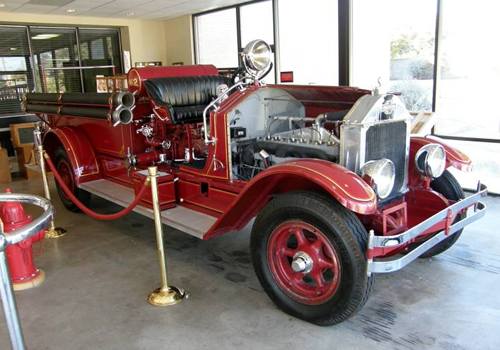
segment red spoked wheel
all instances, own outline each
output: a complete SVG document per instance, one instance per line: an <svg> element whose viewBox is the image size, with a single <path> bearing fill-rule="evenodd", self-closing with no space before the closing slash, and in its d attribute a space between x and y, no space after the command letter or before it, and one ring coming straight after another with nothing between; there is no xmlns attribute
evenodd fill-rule
<svg viewBox="0 0 500 350"><path fill-rule="evenodd" d="M331 298L337 290L340 282L341 270L340 260L334 248L326 235L317 228L302 221L291 220L283 223L274 229L270 236L268 247L268 259L273 276L281 289L293 299L304 304L320 304Z"/></svg>
<svg viewBox="0 0 500 350"><path fill-rule="evenodd" d="M356 313L366 301L370 292L373 278L367 274L366 247L368 234L358 218L330 197L315 192L292 192L275 196L259 214L252 228L251 243L252 260L256 274L265 291L275 304L284 311L298 318L321 325L331 325L341 322Z"/></svg>
<svg viewBox="0 0 500 350"><path fill-rule="evenodd" d="M73 168L64 149L60 148L55 151L54 155L55 159L55 165L57 170L64 182L67 186L73 193L85 206L89 206L91 197L89 192L79 189L76 184L75 181L74 169ZM80 212L80 210L68 197L60 187L56 180L56 185L59 197L64 206L69 210L75 212Z"/></svg>

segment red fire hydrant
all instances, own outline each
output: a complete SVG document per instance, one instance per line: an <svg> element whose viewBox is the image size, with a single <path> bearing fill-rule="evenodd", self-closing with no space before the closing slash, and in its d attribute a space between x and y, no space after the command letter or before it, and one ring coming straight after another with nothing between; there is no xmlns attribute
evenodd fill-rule
<svg viewBox="0 0 500 350"><path fill-rule="evenodd" d="M6 255L14 290L20 290L32 288L38 286L43 282L45 277L43 271L35 267L33 260L32 244L44 238L45 232L46 231L42 230L30 238L13 245L9 245L6 249ZM7 235L11 232L20 228L28 224L32 220L31 216L25 214L23 206L17 202L4 202L0 204L0 219L3 224L4 233ZM10 188L5 191L11 193Z"/></svg>

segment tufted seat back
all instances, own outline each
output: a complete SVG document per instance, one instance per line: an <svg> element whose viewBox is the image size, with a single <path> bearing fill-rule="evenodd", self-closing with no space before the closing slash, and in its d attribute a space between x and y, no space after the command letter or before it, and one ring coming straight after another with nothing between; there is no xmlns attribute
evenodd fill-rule
<svg viewBox="0 0 500 350"><path fill-rule="evenodd" d="M224 84L230 85L230 79L219 76L193 76L189 77L180 77L158 78L148 79L145 83L145 87L148 94L158 105L163 106L169 109L174 124L192 123L201 122L203 115L203 111L208 104L217 96L217 86Z"/></svg>

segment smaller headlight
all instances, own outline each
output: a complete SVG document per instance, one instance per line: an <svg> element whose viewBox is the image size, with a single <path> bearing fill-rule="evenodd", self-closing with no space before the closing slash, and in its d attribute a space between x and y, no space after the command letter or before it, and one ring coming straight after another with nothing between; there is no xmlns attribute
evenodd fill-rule
<svg viewBox="0 0 500 350"><path fill-rule="evenodd" d="M265 41L261 40L253 40L246 45L242 53L242 57L245 67L249 74L256 76L260 73L268 69L271 63L271 48Z"/></svg>
<svg viewBox="0 0 500 350"><path fill-rule="evenodd" d="M374 189L380 199L383 199L388 197L392 191L395 181L395 168L394 164L391 160L387 159L379 159L370 161L364 164L361 169L361 175L364 180Z"/></svg>
<svg viewBox="0 0 500 350"><path fill-rule="evenodd" d="M443 173L445 169L446 165L446 154L444 149L441 145L437 144L427 144L419 149L416 154L415 159L415 165L420 174L429 177L435 178L440 177Z"/></svg>

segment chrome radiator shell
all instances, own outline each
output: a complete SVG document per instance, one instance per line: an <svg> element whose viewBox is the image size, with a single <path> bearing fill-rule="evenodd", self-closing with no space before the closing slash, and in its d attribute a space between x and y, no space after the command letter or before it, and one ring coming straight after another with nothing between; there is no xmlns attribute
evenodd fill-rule
<svg viewBox="0 0 500 350"><path fill-rule="evenodd" d="M386 95L366 95L359 99L346 116L340 130L340 164L359 175L361 168L366 162L383 158L391 159L396 167L396 180L394 188L387 200L391 199L407 191L408 175L408 164L410 129L410 116L401 100L396 96L391 96L391 102L392 118L383 120L383 111L385 107Z"/></svg>

